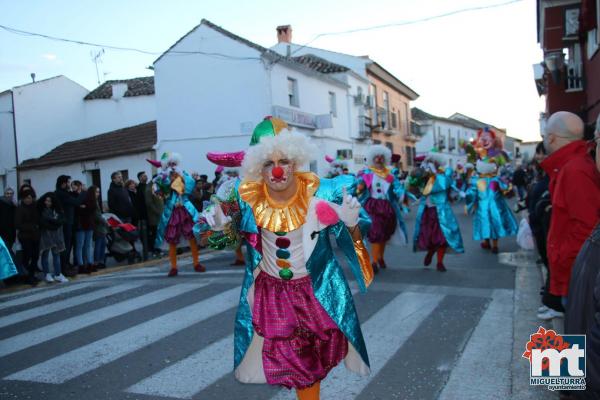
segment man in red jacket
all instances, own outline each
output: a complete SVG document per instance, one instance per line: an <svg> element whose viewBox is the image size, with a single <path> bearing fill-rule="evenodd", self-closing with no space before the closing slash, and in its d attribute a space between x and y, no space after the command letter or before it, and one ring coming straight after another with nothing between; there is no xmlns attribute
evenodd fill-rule
<svg viewBox="0 0 600 400"><path fill-rule="evenodd" d="M544 137L544 145L549 155L541 165L550 178L549 188L552 201L552 218L547 240L547 249L550 271L550 294L567 298L572 267L579 250L600 219L600 175L590 154L591 146L583 140L584 122L574 113L561 111L551 115L547 122Z"/></svg>

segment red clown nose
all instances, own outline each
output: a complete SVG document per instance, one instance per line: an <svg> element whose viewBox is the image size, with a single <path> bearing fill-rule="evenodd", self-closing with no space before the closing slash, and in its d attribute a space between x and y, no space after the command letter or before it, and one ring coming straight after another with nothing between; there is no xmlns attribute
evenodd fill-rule
<svg viewBox="0 0 600 400"><path fill-rule="evenodd" d="M278 166L272 169L272 176L277 179L281 179L283 176L284 175L284 171L282 167Z"/></svg>

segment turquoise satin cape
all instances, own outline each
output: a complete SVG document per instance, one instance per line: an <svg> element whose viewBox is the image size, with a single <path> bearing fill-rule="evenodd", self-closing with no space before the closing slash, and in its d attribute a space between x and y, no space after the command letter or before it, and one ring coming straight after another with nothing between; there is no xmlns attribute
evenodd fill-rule
<svg viewBox="0 0 600 400"><path fill-rule="evenodd" d="M509 189L507 184L497 177L473 177L470 185L466 192L466 197L467 207L469 211L474 213L473 218L473 239L477 241L488 239L498 239L504 237L516 235L518 231L518 224L513 214L505 200L502 191ZM478 182L485 181L485 190L482 191L478 189Z"/></svg>
<svg viewBox="0 0 600 400"><path fill-rule="evenodd" d="M368 354L354 305L353 298L342 268L335 258L330 240L330 234L334 235L338 246L344 254L361 291L365 293L366 287L351 236L344 224L340 222L319 232L317 243L306 264L311 279L315 297L360 355L364 363L369 366ZM247 300L248 291L254 282L253 273L262 259L262 255L256 248L252 240L246 240L246 265L235 322L234 335L234 369L238 367L247 351L253 337L252 312ZM355 184L353 176L340 176L332 179L321 179L319 188L315 196L322 199L340 204L342 200L342 188L346 187L348 193L354 193ZM248 235L260 235L252 210L248 204L239 198L239 193L238 198L242 216L239 230ZM362 219L359 223L368 228L370 221Z"/></svg>
<svg viewBox="0 0 600 400"><path fill-rule="evenodd" d="M181 195L172 189L170 196L165 202L163 211L157 230L157 234L154 246L158 248L161 246L164 240L164 235L170 219L173 209L178 203L182 204L190 215L195 224L198 219L198 212L190 200L190 196L196 184L193 178L188 173L184 171L182 176L185 186L184 193ZM169 176L157 183L162 186L169 187L171 184Z"/></svg>
<svg viewBox="0 0 600 400"><path fill-rule="evenodd" d="M448 192L454 185L452 177L453 171L451 168L447 168L443 174L437 173L431 192L426 196L421 197L417 213L413 238L413 250L417 252L417 243L423 214L427 205L426 202L428 197L431 205L435 206L438 218L442 232L451 250L457 253L463 253L464 249L459 225L453 212L448 197Z"/></svg>

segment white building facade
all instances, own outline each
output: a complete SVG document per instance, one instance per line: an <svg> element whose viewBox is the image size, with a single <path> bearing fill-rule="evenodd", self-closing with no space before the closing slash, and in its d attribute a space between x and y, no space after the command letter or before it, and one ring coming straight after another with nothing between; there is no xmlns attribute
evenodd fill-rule
<svg viewBox="0 0 600 400"><path fill-rule="evenodd" d="M46 188L46 175L54 175L53 182L63 171L63 166L47 167L38 175L28 172L28 177L20 177L16 166L43 156L64 143L156 120L156 108L153 77L137 78L124 81L108 81L91 92L75 82L63 76L52 78L15 87L0 94L0 190L8 186L15 188L28 179Z"/></svg>
<svg viewBox="0 0 600 400"><path fill-rule="evenodd" d="M329 168L324 155L336 156L341 149L344 154L352 154L351 168L355 167L355 161L361 161L367 145L360 137L358 116L362 105L355 103L354 95L360 91L367 93L368 81L346 68L315 57L301 59L282 57L272 51L248 41L205 20L163 54L154 64L156 84L158 137L157 152L172 151L182 154L184 169L210 175L215 166L205 158L205 153L245 150L248 146L253 128L266 116L273 115L286 121L292 129L308 136L318 145L320 153L315 156L309 168L322 175ZM183 51L189 56L176 56ZM217 53L222 56L206 56Z"/></svg>
<svg viewBox="0 0 600 400"><path fill-rule="evenodd" d="M468 143L476 137L478 129L465 125L459 121L455 121L447 118L439 117L426 113L416 108L412 108L412 117L419 124L418 135L422 137L416 144L416 148L417 156L426 154L433 150L443 156L448 166L456 168L457 164L466 164L466 154L462 146L464 143Z"/></svg>

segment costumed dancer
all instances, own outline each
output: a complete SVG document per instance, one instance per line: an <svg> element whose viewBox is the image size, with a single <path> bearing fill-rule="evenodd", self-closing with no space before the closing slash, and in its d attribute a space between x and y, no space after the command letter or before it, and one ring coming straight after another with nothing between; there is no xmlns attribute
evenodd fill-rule
<svg viewBox="0 0 600 400"><path fill-rule="evenodd" d="M471 183L466 192L467 208L473 215L473 239L479 241L482 248L487 250L491 249L492 253L496 254L499 252L498 243L500 238L517 235L518 224L513 214L505 200L505 196L512 192L512 185L498 176L498 168L507 163L508 157L502 149L502 144L496 137L494 132L486 128L478 131L476 140L473 145L479 159L476 162L476 174L471 178Z"/></svg>
<svg viewBox="0 0 600 400"><path fill-rule="evenodd" d="M18 272L10 254L10 252L2 238L0 236L0 281L6 279L10 277L18 274Z"/></svg>
<svg viewBox="0 0 600 400"><path fill-rule="evenodd" d="M442 157L433 153L426 157L421 166L412 171L408 184L418 189L421 194L420 202L416 217L415 228L413 239L413 251L427 251L424 261L424 266L429 266L435 253L437 253L437 270L444 273L446 269L443 261L446 253L450 250L456 253L464 253L464 249L459 225L451 208L450 195L451 190L458 191L452 181L453 172L452 168L444 168L444 161Z"/></svg>
<svg viewBox="0 0 600 400"><path fill-rule="evenodd" d="M157 234L154 247L158 249L165 240L169 245L169 256L171 267L168 273L169 277L177 276L178 272L177 263L177 246L182 235L188 241L192 254L194 270L198 272L205 272L206 268L199 263L199 252L193 231L194 224L198 216L198 212L190 200L190 196L195 186L195 180L185 171L181 170L179 166L181 159L178 153L164 153L160 161L148 160L153 166L162 168L153 180L156 190L164 199L164 209L157 230Z"/></svg>
<svg viewBox="0 0 600 400"><path fill-rule="evenodd" d="M286 124L279 119L268 117L254 129L250 148L245 152L231 154L232 164L243 158L243 180L236 189L236 207L223 203L217 204L205 211L195 228L197 232L207 230L229 232L237 229L245 240L247 249L246 268L235 324L235 338L234 368L236 378L243 383L266 383L295 389L299 399L319 399L320 382L343 359L347 368L364 376L370 372L366 348L350 290L341 267L334 255L329 237L332 233L347 259L361 291L365 291L374 277L359 227L361 206L357 199L345 194L354 191L354 179L348 175L332 179L320 179L315 174L299 169L318 151L305 136L283 130ZM237 208L240 214L238 226L226 215ZM218 156L223 160L227 156L222 153ZM209 159L218 155L211 153Z"/></svg>
<svg viewBox="0 0 600 400"><path fill-rule="evenodd" d="M367 236L371 246L371 253L373 264L373 270L377 273L380 268L388 268L384 259L385 248L388 241L393 238L396 244L404 245L408 243L405 223L402 216L403 208L403 202L408 201L407 193L404 187L387 166L390 162L392 153L387 147L380 145L373 145L369 147L367 156L368 168L358 173L357 191L361 203L371 219L372 223Z"/></svg>

